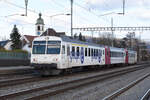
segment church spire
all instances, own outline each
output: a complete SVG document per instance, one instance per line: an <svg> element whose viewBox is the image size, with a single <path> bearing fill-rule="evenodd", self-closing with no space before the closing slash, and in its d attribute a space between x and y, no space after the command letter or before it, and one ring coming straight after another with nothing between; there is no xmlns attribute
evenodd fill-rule
<svg viewBox="0 0 150 100"><path fill-rule="evenodd" d="M44 31L44 21L41 16L43 15L40 13L39 14L39 18L37 20L35 26L36 24L36 35L41 35Z"/></svg>

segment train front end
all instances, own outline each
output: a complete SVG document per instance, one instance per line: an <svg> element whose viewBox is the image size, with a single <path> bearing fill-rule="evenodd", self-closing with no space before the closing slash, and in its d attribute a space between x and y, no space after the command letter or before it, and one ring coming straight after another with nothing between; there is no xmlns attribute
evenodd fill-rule
<svg viewBox="0 0 150 100"><path fill-rule="evenodd" d="M58 66L60 66L60 59L61 38L52 36L41 36L43 37L39 37L35 38L32 44L31 62L31 66L35 68L34 69L42 75L53 75L58 74L62 71L58 69Z"/></svg>

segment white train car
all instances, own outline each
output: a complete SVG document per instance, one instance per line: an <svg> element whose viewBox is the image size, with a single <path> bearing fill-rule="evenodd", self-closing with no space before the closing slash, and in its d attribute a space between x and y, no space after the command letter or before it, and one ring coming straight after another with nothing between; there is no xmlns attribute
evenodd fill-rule
<svg viewBox="0 0 150 100"><path fill-rule="evenodd" d="M135 51L129 51L125 49L122 48L106 47L96 44L78 41L79 40L74 40L68 37L64 37L48 36L43 36L35 38L32 44L31 64L31 66L32 66L43 75L56 74L58 74L62 72L63 70L75 68L85 68L88 66L99 66L103 65L120 64L132 64L137 62L137 55Z"/></svg>
<svg viewBox="0 0 150 100"><path fill-rule="evenodd" d="M110 52L111 64L123 64L127 63L125 61L126 57L125 53L126 55L125 49L121 48L117 48L111 47L110 50Z"/></svg>
<svg viewBox="0 0 150 100"><path fill-rule="evenodd" d="M137 63L137 52L135 51L128 50L128 62L129 64L133 64Z"/></svg>
<svg viewBox="0 0 150 100"><path fill-rule="evenodd" d="M61 69L66 69L70 68L83 66L98 65L104 65L105 63L105 48L95 44L87 43L75 40L70 39L72 38L67 37L63 37L47 36L41 36L43 37L38 37L34 39L33 43L31 59L31 65L42 74L48 75L49 74L56 74L61 72L63 70Z"/></svg>

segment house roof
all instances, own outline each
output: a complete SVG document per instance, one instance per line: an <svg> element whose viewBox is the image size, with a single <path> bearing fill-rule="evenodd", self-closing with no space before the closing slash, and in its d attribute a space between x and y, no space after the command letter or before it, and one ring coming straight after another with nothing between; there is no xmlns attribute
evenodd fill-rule
<svg viewBox="0 0 150 100"><path fill-rule="evenodd" d="M48 28L45 32L40 35L43 36L59 36L59 37L63 35L64 37L65 33L66 32L57 32L53 29L52 28Z"/></svg>
<svg viewBox="0 0 150 100"><path fill-rule="evenodd" d="M28 43L32 44L33 39L39 36L26 35L24 35L25 39Z"/></svg>
<svg viewBox="0 0 150 100"><path fill-rule="evenodd" d="M0 47L4 47L10 40L6 40L4 41L0 41Z"/></svg>

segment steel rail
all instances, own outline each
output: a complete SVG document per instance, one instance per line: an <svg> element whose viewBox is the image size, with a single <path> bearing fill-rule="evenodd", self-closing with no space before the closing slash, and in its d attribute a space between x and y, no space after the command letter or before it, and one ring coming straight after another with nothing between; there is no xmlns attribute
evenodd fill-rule
<svg viewBox="0 0 150 100"><path fill-rule="evenodd" d="M5 99L6 99L19 96L27 94L31 94L31 93L40 91L48 89L52 89L54 88L61 87L61 89L57 89L51 92L47 92L46 94L41 94L41 95L29 98L27 99L32 100L33 100L41 98L46 98L44 97L50 96L57 95L55 94L61 93L65 91L81 87L82 86L88 85L96 82L103 81L107 79L112 78L116 76L123 75L130 72L134 72L134 71L142 69L146 67L147 66L142 66L144 67L139 67L126 69L115 71L103 74L97 75L91 77L83 78L71 81L63 82L64 83L59 83L55 84L42 87L40 87L32 89L24 90L19 92L7 94L2 96L0 96L0 98ZM67 86L66 87L66 88L63 87Z"/></svg>
<svg viewBox="0 0 150 100"><path fill-rule="evenodd" d="M13 79L12 79L4 81L0 81L0 88L2 88L15 85L29 83L29 82L40 81L41 80L40 77L29 77L25 78Z"/></svg>
<svg viewBox="0 0 150 100"><path fill-rule="evenodd" d="M0 88L2 88L15 85L16 85L22 84L38 81L36 82L50 79L54 79L60 77L58 76L49 78L45 78L35 77L31 76L33 77L21 78L17 79L13 79L2 81L0 81ZM81 75L83 73L84 75L85 72L81 72ZM74 73L70 75L72 76L76 74L74 74ZM63 77L67 76L68 75L63 75ZM96 72L99 71L98 69ZM86 72L89 73L87 70ZM129 67L130 67L130 66L129 65ZM93 71L92 70L92 72L93 72Z"/></svg>
<svg viewBox="0 0 150 100"><path fill-rule="evenodd" d="M150 89L149 89L140 100L148 100L150 96Z"/></svg>
<svg viewBox="0 0 150 100"><path fill-rule="evenodd" d="M150 76L150 73L149 73L145 75L132 82L126 86L116 91L102 99L103 100L111 100L117 97L128 90L133 87L137 84L142 81L149 76Z"/></svg>
<svg viewBox="0 0 150 100"><path fill-rule="evenodd" d="M104 75L100 76L102 75L98 76L100 75L96 76L87 78L82 80L83 79L79 80L75 81L77 82L71 82L63 85L66 85L67 85L83 81L86 81L88 82L79 83L79 84L64 88L60 89L57 90L52 92L48 92L48 93L33 97L26 99L29 100L36 100L40 98L40 99L55 95L61 93L65 92L66 91L78 88L91 84L101 81L102 81L118 76L123 75L127 73L136 71L137 70L142 69L140 68L134 69L130 68L132 69L121 70L123 71L118 71L110 73L108 73ZM88 81L86 80L90 80L92 81ZM63 87L65 86L61 86Z"/></svg>
<svg viewBox="0 0 150 100"><path fill-rule="evenodd" d="M64 85L69 87L59 89L55 91L49 92L48 93L37 96L34 97L34 96L28 99L32 99L36 100L34 99L44 98L48 96L57 95L55 94L61 93L68 90L83 86L96 82L105 80L116 76L125 74L126 73L132 72L138 70L146 68L144 67L148 67L148 65L146 66L146 65L144 66L140 66L132 68L124 69L119 70L106 73L97 75L84 78L74 80L70 81L68 81L61 83L54 84L46 86L36 88L32 89L25 90L21 91L8 94L1 95L0 97L1 99L5 99L17 97L23 95L29 94L40 91L44 90L49 89L60 87L64 87ZM69 86L70 85L74 84L75 82L75 84L78 83L77 85Z"/></svg>

